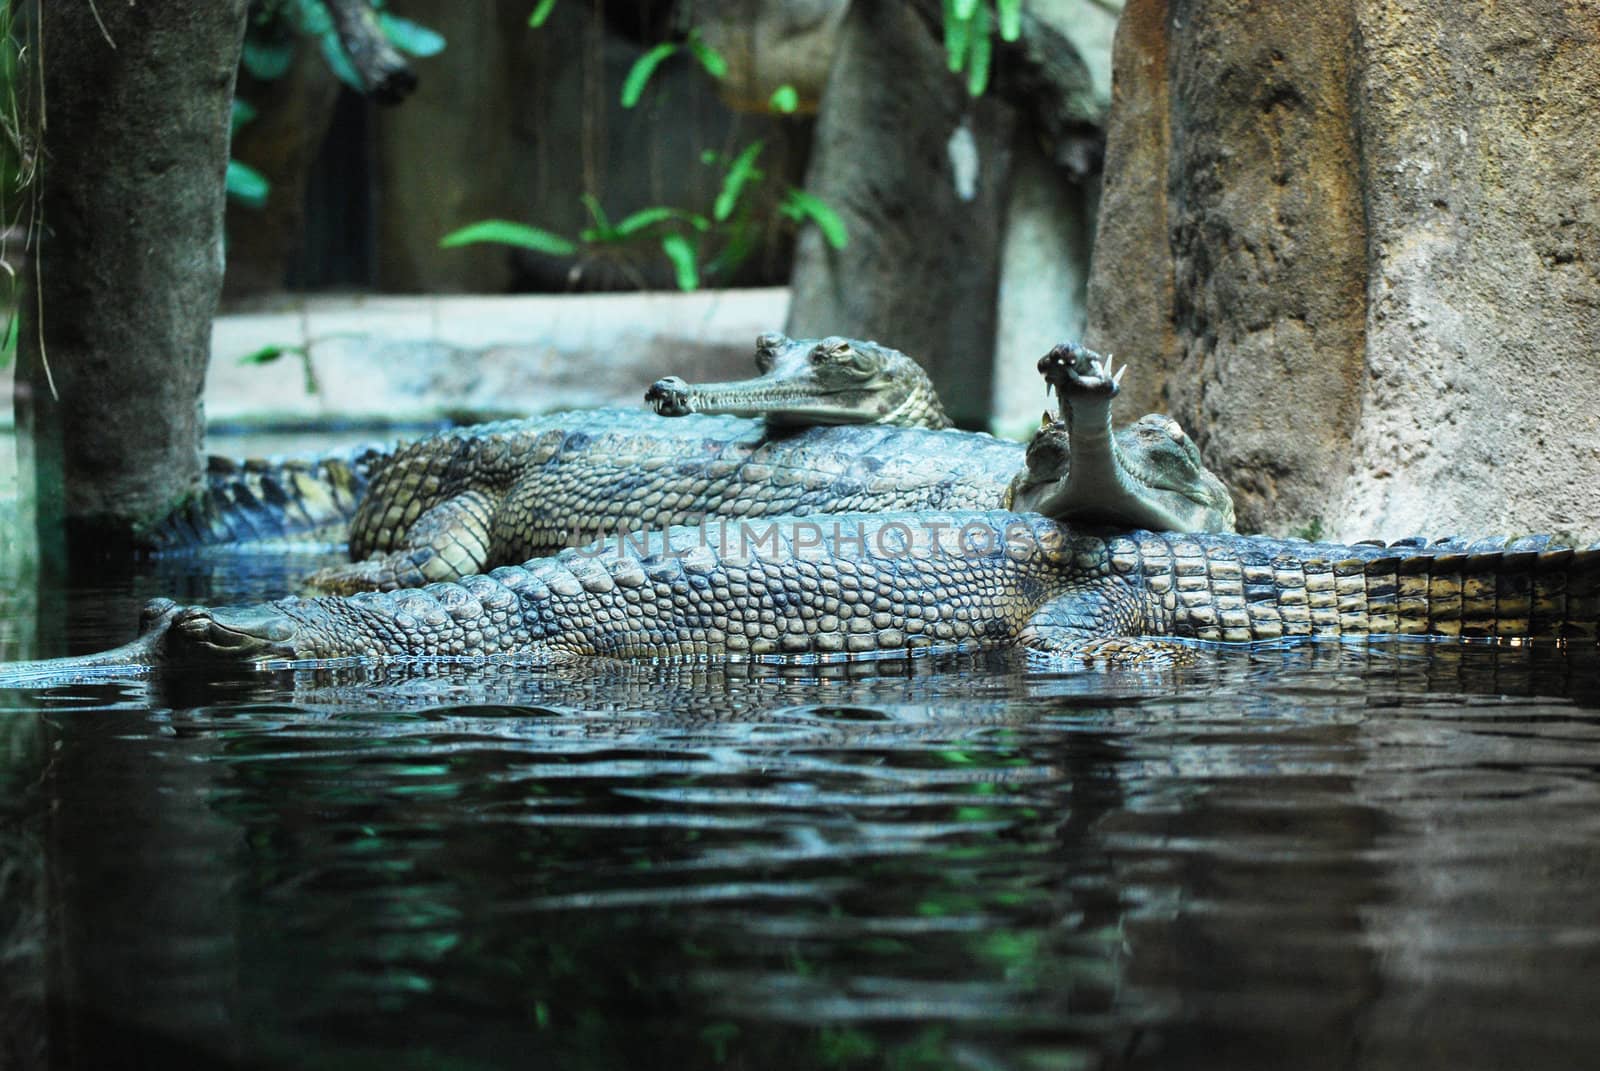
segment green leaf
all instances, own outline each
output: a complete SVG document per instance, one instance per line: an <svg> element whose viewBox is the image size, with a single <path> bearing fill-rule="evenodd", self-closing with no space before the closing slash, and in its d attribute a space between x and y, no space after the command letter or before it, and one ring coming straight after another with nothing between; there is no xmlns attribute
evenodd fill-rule
<svg viewBox="0 0 1600 1071"><path fill-rule="evenodd" d="M619 239L625 239L654 225L671 220L681 221L687 223L696 230L703 232L709 229L710 223L704 217L694 213L665 206L654 206L636 212L624 218L612 230L612 237Z"/></svg>
<svg viewBox="0 0 1600 1071"><path fill-rule="evenodd" d="M335 33L332 18L321 0L298 0L294 9L294 19L303 33L315 36L324 36Z"/></svg>
<svg viewBox="0 0 1600 1071"><path fill-rule="evenodd" d="M617 238L616 231L612 227L598 199L591 194L585 193L580 196L580 200L584 205L594 223L594 227L586 228L579 233L580 240L587 242L603 242L612 241Z"/></svg>
<svg viewBox="0 0 1600 1071"><path fill-rule="evenodd" d="M976 98L983 94L989 79L992 51L990 16L986 7L979 7L974 15L967 69L969 94Z"/></svg>
<svg viewBox="0 0 1600 1071"><path fill-rule="evenodd" d="M578 247L568 239L540 228L504 220L485 220L463 227L444 236L440 242L440 248L451 248L484 242L505 244L557 256L572 255Z"/></svg>
<svg viewBox="0 0 1600 1071"><path fill-rule="evenodd" d="M644 209L629 215L619 222L614 229L614 235L623 238L653 225L673 218L675 210L667 207L658 206Z"/></svg>
<svg viewBox="0 0 1600 1071"><path fill-rule="evenodd" d="M631 108L636 106L649 80L659 65L677 52L679 48L677 44L668 42L656 46L645 53L636 60L626 75L621 92L621 103L624 108Z"/></svg>
<svg viewBox="0 0 1600 1071"><path fill-rule="evenodd" d="M719 80L726 77L728 67L726 59L716 50L704 42L696 30L690 33L687 39L687 46L709 75Z"/></svg>
<svg viewBox="0 0 1600 1071"><path fill-rule="evenodd" d="M345 52L336 35L329 34L322 37L320 42L322 54L330 69L340 80L358 92L365 93L366 87Z"/></svg>
<svg viewBox="0 0 1600 1071"><path fill-rule="evenodd" d="M731 274L756 251L761 232L750 220L746 219L726 225L719 234L725 240L723 246L711 260L703 266L703 276L708 279L719 279Z"/></svg>
<svg viewBox="0 0 1600 1071"><path fill-rule="evenodd" d="M970 17L959 17L956 13L957 0L944 0L944 39L948 69L953 73L960 71L964 65L969 48L970 26Z"/></svg>
<svg viewBox="0 0 1600 1071"><path fill-rule="evenodd" d="M580 199L598 228L607 231L611 230L609 221L598 199L590 193L580 194Z"/></svg>
<svg viewBox="0 0 1600 1071"><path fill-rule="evenodd" d="M799 98L797 90L791 85L786 83L781 85L774 91L769 100L769 106L771 110L784 114L793 114L799 106Z"/></svg>
<svg viewBox="0 0 1600 1071"><path fill-rule="evenodd" d="M695 249L683 235L671 234L663 237L660 242L663 251L672 263L675 269L677 285L682 291L692 291L698 289L698 278Z"/></svg>
<svg viewBox="0 0 1600 1071"><path fill-rule="evenodd" d="M446 46L446 39L435 31L408 19L386 13L378 14L379 25L392 44L398 49L411 55L424 58L439 54Z"/></svg>
<svg viewBox="0 0 1600 1071"><path fill-rule="evenodd" d="M243 203L255 208L264 207L270 191L270 183L260 172L236 160L229 160L225 175L225 189L228 194Z"/></svg>
<svg viewBox="0 0 1600 1071"><path fill-rule="evenodd" d="M546 22L553 10L556 0L540 0L529 17L528 24L531 28L540 28Z"/></svg>
<svg viewBox="0 0 1600 1071"><path fill-rule="evenodd" d="M288 72L295 56L296 40L291 36L280 40L260 41L247 37L243 44L240 62L249 74L259 80L268 81L278 79Z"/></svg>
<svg viewBox="0 0 1600 1071"><path fill-rule="evenodd" d="M957 18L963 21L970 20L981 6L979 0L954 0L954 12Z"/></svg>
<svg viewBox="0 0 1600 1071"><path fill-rule="evenodd" d="M14 312L9 317L2 341L0 341L0 369L9 366L15 358L19 338L20 316Z"/></svg>
<svg viewBox="0 0 1600 1071"><path fill-rule="evenodd" d="M257 109L247 102L236 97L232 100L230 123L231 131L236 132L240 127L254 119L257 115Z"/></svg>
<svg viewBox="0 0 1600 1071"><path fill-rule="evenodd" d="M271 363L287 355L305 356L307 351L305 345L268 345L240 357L237 363L241 365L263 365Z"/></svg>
<svg viewBox="0 0 1600 1071"><path fill-rule="evenodd" d="M790 218L800 222L809 220L815 223L830 246L837 250L845 248L848 243L848 230L842 219L825 201L803 190L791 188L786 194L779 209Z"/></svg>
<svg viewBox="0 0 1600 1071"><path fill-rule="evenodd" d="M719 222L724 221L730 216L746 183L755 173L754 162L764 147L764 141L758 140L745 148L730 166L713 207L713 218Z"/></svg>
<svg viewBox="0 0 1600 1071"><path fill-rule="evenodd" d="M1022 0L996 0L996 7L998 15L999 34L1004 41L1015 42L1020 38L1021 26Z"/></svg>

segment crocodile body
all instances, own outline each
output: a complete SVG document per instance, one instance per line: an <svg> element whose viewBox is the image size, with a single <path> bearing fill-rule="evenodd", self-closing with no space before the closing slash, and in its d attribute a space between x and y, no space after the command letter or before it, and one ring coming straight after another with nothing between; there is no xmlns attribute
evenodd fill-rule
<svg viewBox="0 0 1600 1071"><path fill-rule="evenodd" d="M454 579L621 532L699 522L710 517L751 518L797 514L994 508L1009 504L1012 480L1027 463L1037 470L1023 492L1081 476L1086 465L1071 466L1069 436L1082 434L1061 418L1040 434L1050 447L1032 449L980 433L876 423L785 429L747 418L691 412L693 400L732 409L740 396L735 385L667 390L656 384L657 403L688 414L669 420L629 411L583 411L446 432L403 448L377 471L351 525L351 566L326 570L311 579L314 589L335 593L401 588ZM1170 420L1150 416L1099 445L1096 469L1117 470L1050 496L1050 515L1069 520L1087 509L1097 521L1188 530L1232 530L1234 513L1228 491L1203 466L1189 438ZM1109 392L1097 360L1084 359L1080 374L1050 366L1065 414L1085 407L1075 425L1109 436ZM863 345L833 338L809 350L840 361ZM892 411L919 421L934 419L919 388L912 411L903 403ZM780 366L752 384L801 378ZM1118 501L1100 499L1113 481L1122 491ZM904 355L876 348L870 351L909 364ZM764 393L753 405L777 404ZM790 342L789 357L807 344Z"/></svg>
<svg viewBox="0 0 1600 1071"><path fill-rule="evenodd" d="M707 516L770 517L818 512L984 508L998 504L1024 459L1023 445L972 433L872 426L813 428L775 437L760 423L734 417L694 416L668 421L642 413L583 411L448 432L407 449L376 475L351 527L351 568L331 570L320 582L335 590L389 589L458 578L493 564L521 561L614 534L695 522Z"/></svg>
<svg viewBox="0 0 1600 1071"><path fill-rule="evenodd" d="M374 474L399 466L383 486L402 505L429 495L433 507L458 493L495 493L505 482L498 476L475 479L471 459L461 456L462 438L484 430L480 425L439 441L432 437L387 448L373 447L306 459L253 459L242 461L210 456L205 482L195 495L138 539L140 548L162 553L208 545L262 541L348 541L352 520ZM768 428L782 435L800 428L866 424L941 429L951 425L924 369L906 355L875 343L844 339L794 340L777 332L758 336L753 354L759 375L745 380L692 385L674 376L657 381L645 395L660 415L700 414L745 417L748 429ZM577 433L586 418L601 432L651 419L639 410L608 408L531 419L523 430L533 436L557 427ZM454 559L453 535L469 540L472 533L424 523L415 541L393 540L387 551L439 549ZM428 481L438 475L437 455L447 451L458 463L455 474L470 482L429 488ZM356 571L328 584L334 590L360 590L373 586ZM470 503L464 503L460 523L470 528ZM516 421L493 426L497 435L515 427ZM522 560L520 555L497 560L496 565ZM381 521L365 535L380 535Z"/></svg>
<svg viewBox="0 0 1600 1071"><path fill-rule="evenodd" d="M215 455L208 457L204 484L199 492L138 538L139 548L159 553L179 552L210 545L271 541L346 542L349 525L375 471L391 458L392 450L370 445L310 458L271 458L240 461Z"/></svg>
<svg viewBox="0 0 1600 1071"><path fill-rule="evenodd" d="M146 636L128 647L89 659L6 667L0 680L134 663L247 665L285 659L515 659L546 664L593 656L648 659L818 661L901 656L919 651L1021 647L1067 662L1158 662L1189 653L1171 638L1229 642L1386 634L1545 638L1594 644L1600 619L1600 544L1581 551L1552 547L1546 539L1338 546L1230 535L1085 532L1032 514L986 511L848 515L709 524L608 541L462 581L412 591L288 600L237 609L180 608L169 601L151 605Z"/></svg>
<svg viewBox="0 0 1600 1071"><path fill-rule="evenodd" d="M457 429L388 450L372 449L311 464L213 464L208 490L151 535L149 545L163 550L225 539L347 538L353 564L317 573L310 586L332 593L384 590L452 579L544 554L612 532L696 522L708 516L749 517L859 510L990 508L1009 502L1011 479L1026 461L1039 471L1019 485L1024 508L1033 488L1067 472L1073 435L1087 445L1072 494L1054 494L1051 515L1182 530L1232 530L1232 502L1176 423L1151 416L1110 438L1109 402L1116 390L1092 353L1074 347L1077 369L1040 366L1063 401L1063 417L1041 433L1032 451L985 435L952 431L926 374L909 357L886 347L844 339L794 340L773 333L756 340L757 378L693 386L676 379L659 380L646 395L664 419L636 410L587 410Z"/></svg>

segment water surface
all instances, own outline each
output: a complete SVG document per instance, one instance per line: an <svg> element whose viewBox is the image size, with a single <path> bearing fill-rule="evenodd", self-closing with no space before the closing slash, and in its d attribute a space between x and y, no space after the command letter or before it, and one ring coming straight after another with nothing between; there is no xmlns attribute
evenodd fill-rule
<svg viewBox="0 0 1600 1071"><path fill-rule="evenodd" d="M126 680L0 695L0 1066L933 1068L1582 1067L1600 1044L1600 657L1591 649L1386 643L1221 651L1177 672L1050 674L983 657L807 671L605 666L549 673L497 668L275 673L230 682ZM302 552L149 563L91 585L12 585L0 599L0 658L44 656L123 643L148 595L224 601L271 595L327 559ZM36 602L44 627L19 627Z"/></svg>

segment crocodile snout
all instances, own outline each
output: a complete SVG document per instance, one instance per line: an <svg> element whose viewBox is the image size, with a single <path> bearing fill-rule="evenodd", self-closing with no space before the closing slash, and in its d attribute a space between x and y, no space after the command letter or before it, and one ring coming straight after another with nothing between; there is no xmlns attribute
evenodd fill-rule
<svg viewBox="0 0 1600 1071"><path fill-rule="evenodd" d="M1063 343L1054 347L1038 360L1037 369L1059 396L1071 392L1086 395L1114 396L1119 392L1123 369L1115 371L1111 357L1103 358L1092 350L1074 343Z"/></svg>
<svg viewBox="0 0 1600 1071"><path fill-rule="evenodd" d="M655 382L646 392L645 400L652 405L658 415L667 416L682 416L690 413L688 384L681 377L669 376Z"/></svg>

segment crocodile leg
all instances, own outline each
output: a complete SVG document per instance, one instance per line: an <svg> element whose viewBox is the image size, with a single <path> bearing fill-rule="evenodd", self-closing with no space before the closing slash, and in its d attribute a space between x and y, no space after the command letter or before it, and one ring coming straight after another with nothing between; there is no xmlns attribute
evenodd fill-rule
<svg viewBox="0 0 1600 1071"><path fill-rule="evenodd" d="M349 564L322 569L307 580L308 589L331 594L352 594L359 591L388 590L453 580L484 571L490 556L492 519L499 504L498 497L475 490L455 495L428 509L410 526L402 544L391 551Z"/></svg>
<svg viewBox="0 0 1600 1071"><path fill-rule="evenodd" d="M1193 664L1197 659L1191 646L1142 634L1155 627L1160 614L1141 587L1122 577L1101 577L1075 586L1041 605L1018 635L1018 643L1034 661L1049 665L1073 665L1151 668Z"/></svg>

